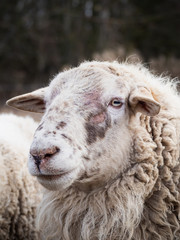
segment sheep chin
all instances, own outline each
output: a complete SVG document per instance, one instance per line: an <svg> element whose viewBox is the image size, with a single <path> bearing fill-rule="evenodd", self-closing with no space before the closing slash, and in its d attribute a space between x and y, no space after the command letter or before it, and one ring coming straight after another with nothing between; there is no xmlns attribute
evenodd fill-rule
<svg viewBox="0 0 180 240"><path fill-rule="evenodd" d="M44 187L51 191L55 191L62 190L67 188L77 179L78 173L79 172L78 169L74 169L68 172L63 173L59 175L41 175L37 176L37 179L40 184Z"/></svg>

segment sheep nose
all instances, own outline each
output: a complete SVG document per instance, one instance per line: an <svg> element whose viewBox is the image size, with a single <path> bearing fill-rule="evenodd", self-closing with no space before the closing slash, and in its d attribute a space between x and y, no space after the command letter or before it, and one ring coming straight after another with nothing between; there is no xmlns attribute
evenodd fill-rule
<svg viewBox="0 0 180 240"><path fill-rule="evenodd" d="M39 150L31 149L30 152L31 156L32 156L37 167L40 172L40 167L42 160L48 160L54 155L60 151L60 149L58 147L54 146L53 147L45 149Z"/></svg>

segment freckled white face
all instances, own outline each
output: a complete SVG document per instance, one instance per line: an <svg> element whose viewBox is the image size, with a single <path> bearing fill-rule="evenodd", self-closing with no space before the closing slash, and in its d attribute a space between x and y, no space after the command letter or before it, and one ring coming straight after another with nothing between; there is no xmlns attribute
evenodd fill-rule
<svg viewBox="0 0 180 240"><path fill-rule="evenodd" d="M33 142L30 150L29 165L30 174L37 176L39 182L47 188L52 190L56 190L70 186L72 184L84 188L89 185L91 189L103 185L111 179L115 178L130 166L130 159L129 155L131 150L132 132L133 126L139 125L139 114L135 117L136 113L138 113L149 116L154 116L158 114L160 110L160 103L154 98L158 95L153 91L152 76L145 70L137 66L126 64L102 62L88 62L81 65L77 68L59 74L54 78L49 87L44 88L12 98L7 103L11 106L28 111L39 112L45 112L40 124L35 133ZM130 122L131 128L128 127Z"/></svg>
<svg viewBox="0 0 180 240"><path fill-rule="evenodd" d="M78 183L85 182L89 183L95 180L105 182L110 178L114 178L119 173L128 165L128 160L127 147L129 147L129 140L130 136L128 128L128 115L126 99L128 94L127 89L122 85L121 89L116 86L116 78L109 74L96 69L93 72L89 77L88 72L84 70L80 72L76 69L58 75L50 84L48 93L45 98L46 102L46 111L38 128L35 133L33 142L31 146L29 161L28 165L30 173L38 178L39 182L45 187L51 190L56 190L67 187L77 181ZM107 75L105 79L103 74Z"/></svg>

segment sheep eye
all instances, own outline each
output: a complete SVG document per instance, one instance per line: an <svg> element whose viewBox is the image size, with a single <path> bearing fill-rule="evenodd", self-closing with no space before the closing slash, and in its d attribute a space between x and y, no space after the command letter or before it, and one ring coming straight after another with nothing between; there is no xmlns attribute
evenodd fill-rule
<svg viewBox="0 0 180 240"><path fill-rule="evenodd" d="M121 100L117 98L113 99L112 99L110 103L110 105L116 108L120 108L123 104Z"/></svg>

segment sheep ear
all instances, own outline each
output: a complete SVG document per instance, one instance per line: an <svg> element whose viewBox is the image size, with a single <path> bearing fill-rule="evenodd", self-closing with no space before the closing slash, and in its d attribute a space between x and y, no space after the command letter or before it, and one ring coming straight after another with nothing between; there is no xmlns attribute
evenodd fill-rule
<svg viewBox="0 0 180 240"><path fill-rule="evenodd" d="M12 107L26 111L41 113L43 113L45 110L45 103L44 96L47 89L47 86L46 88L42 88L32 92L26 94L20 95L10 99L6 102L6 104Z"/></svg>
<svg viewBox="0 0 180 240"><path fill-rule="evenodd" d="M138 88L132 91L129 98L129 103L134 113L139 112L143 113L144 114L149 116L153 116L158 114L160 110L160 105L153 97L151 91L144 87L138 87Z"/></svg>

